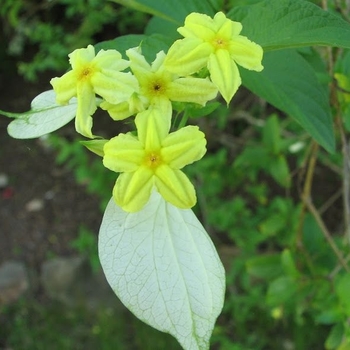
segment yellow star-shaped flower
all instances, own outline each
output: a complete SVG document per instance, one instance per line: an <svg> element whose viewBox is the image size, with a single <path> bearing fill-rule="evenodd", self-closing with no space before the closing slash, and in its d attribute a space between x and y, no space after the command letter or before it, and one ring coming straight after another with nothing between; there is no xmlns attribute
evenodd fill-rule
<svg viewBox="0 0 350 350"><path fill-rule="evenodd" d="M124 210L130 212L139 211L148 201L152 191L156 190L163 196L165 200L180 208L190 208L195 205L196 201L195 189L187 177L181 170L184 166L202 158L206 151L206 142L204 134L195 126L187 126L177 131L169 133L170 125L170 118L165 118L158 108L152 108L137 114L135 121L138 133L137 137L130 133L117 135L104 145L104 154L103 163L107 168L120 173L113 190L113 196L116 203Z"/></svg>
<svg viewBox="0 0 350 350"><path fill-rule="evenodd" d="M261 71L263 67L261 63L263 55L262 47L240 34L242 27L241 23L230 20L222 12L218 12L213 18L203 14L196 13L192 13L186 17L184 27L178 28L178 32L185 38L176 41L170 48L164 63L166 69L177 74L184 75L194 74L206 66L208 68L212 82L216 85L226 102L229 103L241 83L241 80L237 64L249 70Z"/></svg>
<svg viewBox="0 0 350 350"><path fill-rule="evenodd" d="M67 104L72 97L77 97L77 110L75 122L76 131L87 137L92 138L92 120L91 116L97 109L96 94L111 103L119 103L130 98L137 87L137 82L134 76L130 73L119 72L129 66L129 62L123 59L120 53L115 50L101 50L95 56L95 49L91 44L87 48L74 50L69 56L72 69L61 77L51 78L51 83L56 93L56 100L58 104Z"/></svg>
<svg viewBox="0 0 350 350"><path fill-rule="evenodd" d="M142 111L150 106L156 107L162 111L163 115L171 115L172 108L171 101L182 102L190 102L202 105L216 97L217 93L217 89L213 83L208 79L189 77L181 77L166 70L163 64L166 56L163 51L159 52L151 65L146 60L142 54L140 48L133 48L126 51L126 55L129 57L131 70L137 79L139 84L139 90L137 96L134 95L129 104L128 113L126 110L127 106L125 103L115 106L105 102L101 104L101 108L106 109L113 119L123 119L127 116L135 114Z"/></svg>

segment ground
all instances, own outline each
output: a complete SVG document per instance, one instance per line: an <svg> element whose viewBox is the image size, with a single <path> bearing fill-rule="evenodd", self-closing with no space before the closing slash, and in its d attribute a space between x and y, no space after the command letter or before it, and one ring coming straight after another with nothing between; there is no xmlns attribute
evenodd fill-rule
<svg viewBox="0 0 350 350"><path fill-rule="evenodd" d="M6 182L0 190L0 263L11 258L23 261L31 267L38 269L42 261L54 255L68 255L73 253L73 249L69 246L69 242L76 237L80 226L83 225L97 233L102 217L98 198L87 194L83 186L77 185L71 172L55 163L55 153L39 140L17 140L8 136L6 128L11 119L0 116L0 177ZM30 109L30 101L41 92L50 88L49 81L50 73L40 77L38 82L32 83L25 82L23 78L19 76L8 75L6 71L0 71L0 109L13 112L22 112ZM63 130L63 134L69 134L73 128L69 125Z"/></svg>

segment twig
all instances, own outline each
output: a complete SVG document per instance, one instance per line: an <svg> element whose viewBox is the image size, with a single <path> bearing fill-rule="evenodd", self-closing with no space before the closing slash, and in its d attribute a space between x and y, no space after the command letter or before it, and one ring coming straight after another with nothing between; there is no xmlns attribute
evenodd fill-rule
<svg viewBox="0 0 350 350"><path fill-rule="evenodd" d="M314 140L311 145L307 171L305 180L301 197L304 198L309 198L311 193L312 183L317 157L318 148L320 147L318 145ZM299 225L296 238L296 246L301 249L303 246L302 242L303 228L306 211L306 205L303 201L300 215L299 220Z"/></svg>
<svg viewBox="0 0 350 350"><path fill-rule="evenodd" d="M322 232L324 236L334 252L343 268L348 272L350 272L350 269L346 261L342 255L342 254L336 245L322 219L317 210L311 201L309 197L305 197L303 198L302 198L307 208L314 217Z"/></svg>

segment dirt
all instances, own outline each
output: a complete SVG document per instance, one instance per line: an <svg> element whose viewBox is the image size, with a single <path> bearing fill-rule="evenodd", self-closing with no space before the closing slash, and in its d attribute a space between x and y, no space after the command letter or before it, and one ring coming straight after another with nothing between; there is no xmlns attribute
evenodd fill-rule
<svg viewBox="0 0 350 350"><path fill-rule="evenodd" d="M0 116L0 175L6 182L0 189L0 264L6 260L13 259L24 261L29 267L38 268L43 260L56 255L71 255L74 251L70 246L70 242L77 237L79 227L83 225L97 234L102 216L99 206L98 198L87 194L83 186L77 185L71 172L56 164L54 151L46 147L44 143L38 139L30 140L16 140L8 136L6 128L11 119ZM30 109L30 102L36 95L50 88L49 81L53 74L47 73L40 77L37 83L29 83L19 76L3 68L0 71L0 109L13 112L22 112ZM73 128L71 124L64 128L63 133L69 133Z"/></svg>

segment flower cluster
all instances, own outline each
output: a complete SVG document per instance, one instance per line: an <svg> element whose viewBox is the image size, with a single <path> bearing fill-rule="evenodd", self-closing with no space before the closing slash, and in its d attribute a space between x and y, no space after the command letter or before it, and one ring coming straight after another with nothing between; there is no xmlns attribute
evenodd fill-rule
<svg viewBox="0 0 350 350"><path fill-rule="evenodd" d="M147 202L153 190L157 190L167 201L180 208L191 208L197 202L194 188L186 176L180 169L189 164L202 158L206 151L206 142L204 134L196 126L187 126L170 133L174 102L194 103L203 106L209 101L215 98L219 92L228 104L237 90L241 82L237 64L251 70L262 71L262 48L241 35L242 25L227 18L223 13L219 12L212 18L204 14L192 13L186 18L184 27L180 27L178 31L184 38L176 41L170 48L167 54L162 51L157 54L155 59L150 65L143 55L140 47L130 49L126 51L127 60L123 59L121 53L115 50L101 50L96 54L93 46L76 50L69 55L72 69L61 77L52 79L51 83L56 93L57 104L67 104L72 97L77 97L77 111L75 121L76 131L89 138L95 138L92 132L92 116L98 107L107 111L113 120L121 120L135 115L136 133L122 133L110 140L97 140L98 145L102 145L103 164L113 171L121 173L116 182L113 192L114 201L127 212L135 212L141 209ZM205 67L209 73L205 78L198 77L197 73Z"/></svg>

